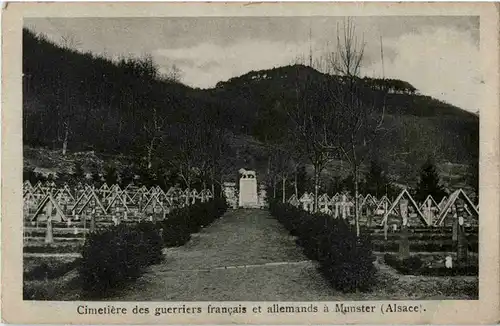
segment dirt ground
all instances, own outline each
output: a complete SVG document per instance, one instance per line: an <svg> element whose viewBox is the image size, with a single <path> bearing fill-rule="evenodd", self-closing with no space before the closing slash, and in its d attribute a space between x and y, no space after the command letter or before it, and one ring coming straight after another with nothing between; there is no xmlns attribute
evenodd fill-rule
<svg viewBox="0 0 500 326"><path fill-rule="evenodd" d="M165 259L163 263L151 266L145 274L134 283L107 300L120 301L321 301L350 300L416 299L427 300L460 299L477 299L478 277L433 277L401 275L378 259L376 263L378 270L378 285L368 293L344 294L333 289L316 269L316 263L308 260L285 229L265 210L237 210L228 212L221 218L192 238L184 247L164 249Z"/></svg>

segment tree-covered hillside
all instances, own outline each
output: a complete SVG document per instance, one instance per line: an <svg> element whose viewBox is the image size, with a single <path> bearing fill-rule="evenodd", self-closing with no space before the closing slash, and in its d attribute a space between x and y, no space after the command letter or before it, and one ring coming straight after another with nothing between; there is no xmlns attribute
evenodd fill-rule
<svg viewBox="0 0 500 326"><path fill-rule="evenodd" d="M312 112L325 109L332 100L330 89L344 87L343 77L327 75L301 64L254 72L219 83L212 89L203 90L191 88L180 83L175 76L161 76L151 57L137 58L125 58L115 61L57 45L30 31L24 29L23 46L23 140L25 146L58 150L62 153L94 150L108 161L119 155L128 157L134 165L148 170L175 171L180 176L179 180L188 184L196 179L222 180L224 175L233 175L242 166L257 169L259 173L270 174L276 161L271 157L278 139L289 133L291 112L300 104ZM417 94L413 86L403 81L360 78L356 79L361 101L383 111L383 131L377 134L364 165L374 159L384 163L400 183L416 183L415 177L421 164L429 157L441 164L449 162L466 166L477 163L479 144L479 119L476 115L429 97ZM351 132L346 127L339 134Z"/></svg>

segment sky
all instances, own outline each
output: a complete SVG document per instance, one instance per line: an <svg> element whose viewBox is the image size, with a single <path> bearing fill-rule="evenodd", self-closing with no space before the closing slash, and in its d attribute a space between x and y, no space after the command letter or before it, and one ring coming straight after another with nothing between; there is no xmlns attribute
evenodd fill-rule
<svg viewBox="0 0 500 326"><path fill-rule="evenodd" d="M334 48L339 28L341 33L346 17L164 17L160 18L34 18L25 20L25 27L45 35L54 42L59 43L66 38L72 47L115 59L122 57L151 55L162 73L168 73L174 65L180 69L183 83L193 87L207 88L212 87L218 82L256 70L266 69L293 64L299 56L308 56L311 50L313 57L319 57L326 51ZM431 96L473 112L478 111L482 81L479 60L479 18L471 16L465 17L443 16L386 16L350 17L359 44L364 43L364 55L361 72L362 76L394 78L408 81L423 94Z"/></svg>

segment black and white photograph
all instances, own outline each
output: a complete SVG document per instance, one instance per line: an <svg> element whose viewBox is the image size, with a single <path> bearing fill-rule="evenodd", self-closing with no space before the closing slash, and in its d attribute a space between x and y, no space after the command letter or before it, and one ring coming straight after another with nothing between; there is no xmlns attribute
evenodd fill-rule
<svg viewBox="0 0 500 326"><path fill-rule="evenodd" d="M480 21L478 16L293 16L227 17L121 17L24 18L22 34L23 300L55 301L316 301L411 300L478 300L479 275L479 127L483 78L480 67ZM222 313L215 304L207 313ZM87 314L83 305L77 313ZM235 305L234 314L244 309Z"/></svg>
<svg viewBox="0 0 500 326"><path fill-rule="evenodd" d="M500 210L500 135L498 5L304 3L67 3L6 4L2 14L2 322L20 324L319 324L430 324L491 323L498 320L500 285L499 245Z"/></svg>

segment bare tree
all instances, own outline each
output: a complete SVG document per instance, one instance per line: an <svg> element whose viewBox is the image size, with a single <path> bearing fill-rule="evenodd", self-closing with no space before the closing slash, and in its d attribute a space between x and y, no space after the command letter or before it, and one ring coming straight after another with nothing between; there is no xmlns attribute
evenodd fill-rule
<svg viewBox="0 0 500 326"><path fill-rule="evenodd" d="M270 160L269 173L273 187L273 191L274 197L276 197L277 187L278 182L281 182L281 194L283 204L286 200L286 186L288 179L290 179L294 172L293 148L283 141L282 143L277 143L269 145L269 156Z"/></svg>
<svg viewBox="0 0 500 326"><path fill-rule="evenodd" d="M73 34L67 33L63 35L62 34L60 44L62 48L69 50L78 50L78 48L81 44L81 42L77 40Z"/></svg>
<svg viewBox="0 0 500 326"><path fill-rule="evenodd" d="M198 135L195 131L194 123L185 122L183 123L179 123L175 129L176 133L175 137L177 147L172 157L171 162L178 171L180 176L183 180L188 190L190 190L195 172L196 165L197 139Z"/></svg>
<svg viewBox="0 0 500 326"><path fill-rule="evenodd" d="M216 177L223 165L221 158L224 155L226 143L224 137L224 132L217 124L217 119L208 108L204 108L196 118L200 119L200 123L197 124L196 132L200 134L195 145L195 149L197 149L197 163L200 173L203 189L206 189L206 181L210 179L210 182L212 186L212 192L215 193L215 187Z"/></svg>
<svg viewBox="0 0 500 326"><path fill-rule="evenodd" d="M168 69L168 71L167 72L163 74L163 79L167 81L178 83L180 83L182 79L183 73L181 69L175 64L172 64Z"/></svg>
<svg viewBox="0 0 500 326"><path fill-rule="evenodd" d="M309 99L304 104L305 95L297 93L297 106L291 117L295 125L295 135L302 141L306 154L314 168L315 201L314 206L316 210L320 174L324 167L332 158L337 157L345 159L349 164L353 175L355 199L359 193L360 167L371 144L382 127L385 114L385 103L386 91L377 97L376 93L360 76L364 55L365 44L363 39L358 39L353 21L349 19L343 23L342 30L337 25L336 45L333 50L327 50L320 56L316 58L309 58L309 64L314 68L331 76L334 82L325 82L323 88L315 86L317 93L325 92L324 103L318 103L313 100ZM357 200L355 200L355 215L356 229L359 236L359 209ZM304 57L299 57L297 63L302 59L302 64L306 64Z"/></svg>
<svg viewBox="0 0 500 326"><path fill-rule="evenodd" d="M156 108L153 108L153 114L152 118L143 125L143 129L146 134L147 139L146 148L147 154L146 152L147 168L149 171L152 167L152 160L158 146L163 141L164 133L165 121L163 117L159 116Z"/></svg>
<svg viewBox="0 0 500 326"><path fill-rule="evenodd" d="M336 75L339 81L336 87L332 89L332 98L336 106L339 107L336 126L339 131L338 146L340 153L349 163L353 175L354 187L356 229L358 236L360 232L359 219L359 204L357 198L359 193L360 167L372 143L380 130L384 130L383 125L385 113L385 93L377 99L377 93L360 79L360 71L363 60L365 44L363 40L359 41L357 36L355 26L349 19L343 26L343 32L337 31L337 43L336 50L326 57L330 71Z"/></svg>
<svg viewBox="0 0 500 326"><path fill-rule="evenodd" d="M291 123L291 129L297 144L301 147L301 151L314 167L314 205L313 210L316 211L318 207L318 201L320 177L327 163L333 159L338 146L338 134L336 129L338 108L329 97L328 89L332 86L330 80L326 80L313 83L309 80L305 80L301 84L297 84L295 88L295 106L287 110Z"/></svg>

